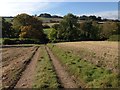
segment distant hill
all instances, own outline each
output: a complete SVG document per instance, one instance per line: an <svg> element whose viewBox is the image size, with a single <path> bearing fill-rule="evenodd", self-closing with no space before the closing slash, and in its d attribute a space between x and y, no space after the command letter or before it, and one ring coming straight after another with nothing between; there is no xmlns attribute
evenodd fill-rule
<svg viewBox="0 0 120 90"><path fill-rule="evenodd" d="M49 13L44 13L42 14L41 14L37 17L49 18L64 18L61 16L55 15L47 14Z"/></svg>
<svg viewBox="0 0 120 90"><path fill-rule="evenodd" d="M39 20L42 20L43 23L58 23L63 19L61 18L48 18L42 17L38 17Z"/></svg>
<svg viewBox="0 0 120 90"><path fill-rule="evenodd" d="M64 18L62 16L54 15L52 15L47 13L43 13L38 16L36 15L33 16L38 17L39 20L42 20L43 23L58 23ZM110 21L116 22L120 22L119 20L113 20L107 19L103 19L100 17L94 16L96 15L92 15L88 16L84 15L82 16L78 16L79 20L80 23L88 20L93 21L103 22ZM6 16L8 17L2 17L5 18L7 22L12 22L12 21L14 17L10 16Z"/></svg>

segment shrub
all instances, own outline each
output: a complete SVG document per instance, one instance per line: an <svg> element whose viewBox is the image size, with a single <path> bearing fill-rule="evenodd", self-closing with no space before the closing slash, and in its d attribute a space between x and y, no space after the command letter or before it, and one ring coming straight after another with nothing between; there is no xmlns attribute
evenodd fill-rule
<svg viewBox="0 0 120 90"><path fill-rule="evenodd" d="M3 44L6 44L4 45L9 44L7 45L15 44L17 41L17 39L12 39L6 38L4 39L3 40Z"/></svg>
<svg viewBox="0 0 120 90"><path fill-rule="evenodd" d="M40 41L36 39L22 38L23 39L16 38L12 39L10 38L7 38L3 39L3 44L6 45L19 44L40 44L41 42Z"/></svg>
<svg viewBox="0 0 120 90"><path fill-rule="evenodd" d="M120 41L120 35L113 35L109 37L108 41Z"/></svg>
<svg viewBox="0 0 120 90"><path fill-rule="evenodd" d="M50 26L46 24L44 25L43 26L44 29L49 28L50 28Z"/></svg>

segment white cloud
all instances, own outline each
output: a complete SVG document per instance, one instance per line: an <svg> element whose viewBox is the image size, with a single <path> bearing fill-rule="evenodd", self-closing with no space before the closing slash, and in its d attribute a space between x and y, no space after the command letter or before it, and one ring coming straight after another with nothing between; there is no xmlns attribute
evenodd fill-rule
<svg viewBox="0 0 120 90"><path fill-rule="evenodd" d="M41 12L45 11L45 9L52 7L52 8L54 7L55 9L55 6L51 5L53 6L51 6L50 2L56 1L54 0L43 0L45 1L41 0L16 0L18 1L14 0L8 0L10 1L6 0L2 0L0 4L0 16L14 16L21 13L26 13L30 14L34 15L32 14L37 14L37 11L40 11L38 12L43 11ZM104 12L100 12L89 14L86 15L95 15L103 17L103 18L116 19L118 18L118 12L116 11L108 11ZM62 2L66 1L66 2L69 0L57 0L56 3L57 1ZM81 0L73 0L75 1L79 1ZM84 1L88 1L90 0L86 0ZM62 15L60 14L58 13L58 15ZM70 0L72 1L74 1L72 0Z"/></svg>
<svg viewBox="0 0 120 90"><path fill-rule="evenodd" d="M118 19L118 11L105 11L103 12L99 12L88 14L80 14L83 15L88 15L86 16L92 15L101 16L99 17L110 19Z"/></svg>
<svg viewBox="0 0 120 90"><path fill-rule="evenodd" d="M20 3L16 2L6 2L1 4L0 5L0 16L13 16L21 13L25 13L32 14L36 11L39 10L40 11L46 9L49 5L49 3L47 2L42 3L41 1L41 3L39 2L40 3L34 2L18 2Z"/></svg>

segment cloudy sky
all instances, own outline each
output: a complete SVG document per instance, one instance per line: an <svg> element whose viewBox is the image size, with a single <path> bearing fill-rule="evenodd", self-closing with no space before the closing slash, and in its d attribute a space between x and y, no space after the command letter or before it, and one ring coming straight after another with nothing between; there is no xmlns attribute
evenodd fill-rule
<svg viewBox="0 0 120 90"><path fill-rule="evenodd" d="M71 2L68 2L68 0L60 0L57 2L54 0L43 0L45 1L41 0L17 0L19 1L15 0L3 0L5 1L1 1L0 6L0 16L14 16L21 13L26 13L32 15L36 14L39 15L41 13L49 13L53 15L55 14L57 15L61 15L63 16L67 14L68 13L72 13L78 15L94 15L101 16L103 18L113 19L117 19L118 17L118 3L117 1L119 0L102 0L104 1L100 0L71 0ZM98 2L95 2L96 1Z"/></svg>

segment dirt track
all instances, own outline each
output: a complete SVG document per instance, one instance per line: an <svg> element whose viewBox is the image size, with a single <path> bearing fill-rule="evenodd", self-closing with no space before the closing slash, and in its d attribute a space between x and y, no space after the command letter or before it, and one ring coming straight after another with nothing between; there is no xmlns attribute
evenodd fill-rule
<svg viewBox="0 0 120 90"><path fill-rule="evenodd" d="M11 52L10 56L10 60L9 57L6 62L7 65L4 66L3 64L2 73L2 83L4 88L13 87L16 82L19 78L21 73L24 69L26 65L29 61L29 59L34 52L35 52L36 48L32 47L31 48L27 48L25 52L24 49L21 48L21 50L15 49L16 55L18 55L17 57L15 55L14 57L14 53ZM4 65L4 57L2 60L2 61ZM12 47L11 51L13 49ZM12 53L13 55L13 56L11 55ZM19 55L17 54L21 54Z"/></svg>
<svg viewBox="0 0 120 90"><path fill-rule="evenodd" d="M57 58L58 57L55 57L51 50L47 47L46 48L46 49L52 61L54 67L57 75L60 81L60 82L64 88L78 88L79 87L69 75L65 69L61 64Z"/></svg>
<svg viewBox="0 0 120 90"><path fill-rule="evenodd" d="M9 53L8 57L11 57L8 59L6 59L8 61L7 66L6 64L3 68L3 75L2 77L3 81L3 85L8 87L9 86L15 81L16 83L14 84L14 88L32 88L32 87L34 80L36 64L38 59L39 59L40 53L39 54L40 48L35 51L36 50L33 47L21 49L18 48L13 50L16 50L11 53ZM63 88L79 88L79 87L71 77L66 70L61 64L56 56L55 57L51 50L47 47L46 48L46 49L50 58L51 59L56 73L58 78L58 82L59 80L61 85ZM33 52L36 53L31 58L30 63L26 64L23 64L26 62L26 58L30 57ZM5 49L3 50L6 50L3 55L5 55L6 52L8 52L12 51L9 49L8 51ZM25 70L21 73L21 68L22 70L24 66L26 66ZM15 76L18 75L16 76L20 78L14 79L14 75ZM11 55L14 54L13 56ZM4 60L5 58L6 58L5 56Z"/></svg>
<svg viewBox="0 0 120 90"><path fill-rule="evenodd" d="M32 88L33 83L35 74L35 70L37 61L39 58L39 53L40 47L36 52L32 59L31 60L30 64L28 65L26 69L23 73L23 74L18 82L15 87L16 88Z"/></svg>
<svg viewBox="0 0 120 90"><path fill-rule="evenodd" d="M49 55L51 60L52 60L53 65L55 69L55 71L57 75L57 76L59 79L62 87L65 88L78 88L78 86L74 81L69 75L65 69L58 60L49 49L48 46L46 49L48 53L48 55ZM34 81L35 71L37 60L38 60L40 56L39 57L40 54L39 53L40 47L32 59L30 63L27 67L25 71L23 73L20 79L16 85L15 88L32 88L33 83Z"/></svg>

